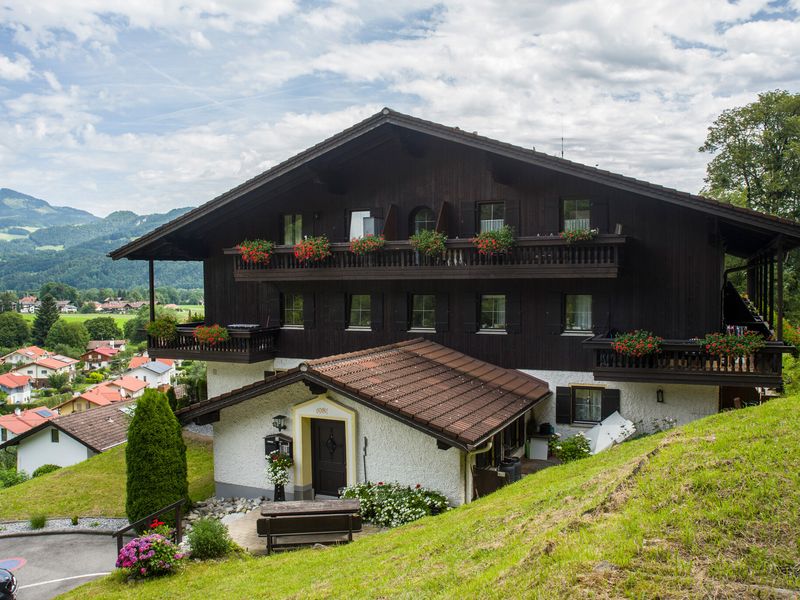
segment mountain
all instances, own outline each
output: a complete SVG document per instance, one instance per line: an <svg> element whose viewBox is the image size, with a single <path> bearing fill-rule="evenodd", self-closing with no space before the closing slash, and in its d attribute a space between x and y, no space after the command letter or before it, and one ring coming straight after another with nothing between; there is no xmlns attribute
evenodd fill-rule
<svg viewBox="0 0 800 600"><path fill-rule="evenodd" d="M0 188L0 229L12 227L32 227L39 228L60 225L75 225L92 223L100 219L96 216L86 211L68 207L54 207L44 200L6 188Z"/></svg>
<svg viewBox="0 0 800 600"><path fill-rule="evenodd" d="M43 200L3 188L0 192L0 288L20 291L35 290L48 281L58 281L80 288L128 288L148 285L147 264L141 261L113 261L106 256L108 252L187 212L191 208L178 208L163 214L139 215L130 211L118 211L101 218L80 210L52 206ZM201 263L177 262L164 262L156 265L156 285L180 288L203 288Z"/></svg>

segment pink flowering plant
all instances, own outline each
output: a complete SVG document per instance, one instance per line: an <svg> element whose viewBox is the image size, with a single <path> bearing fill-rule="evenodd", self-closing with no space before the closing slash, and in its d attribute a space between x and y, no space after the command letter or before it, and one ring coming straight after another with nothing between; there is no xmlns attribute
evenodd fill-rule
<svg viewBox="0 0 800 600"><path fill-rule="evenodd" d="M185 554L181 553L176 545L166 537L158 533L152 533L134 539L124 546L120 552L115 566L125 571L131 578L140 579L155 577L172 573L181 565L185 558Z"/></svg>
<svg viewBox="0 0 800 600"><path fill-rule="evenodd" d="M327 257L331 255L330 243L326 235L314 237L308 237L296 244L293 249L296 259L305 263L318 262L323 260Z"/></svg>
<svg viewBox="0 0 800 600"><path fill-rule="evenodd" d="M267 265L270 261L274 248L274 242L261 239L254 240L245 240L240 243L238 247L241 252L242 261L246 263Z"/></svg>
<svg viewBox="0 0 800 600"><path fill-rule="evenodd" d="M358 484L346 488L340 497L360 500L360 511L363 519L381 527L395 527L427 516L440 514L450 509L449 502L444 495L436 491L427 489L419 484L412 486L404 486L398 483L386 483L381 481L375 484L369 482Z"/></svg>
<svg viewBox="0 0 800 600"><path fill-rule="evenodd" d="M740 357L750 355L764 348L765 344L765 339L760 333L749 331L741 335L717 333L708 334L704 339L700 340L701 345L709 354L717 356L729 356Z"/></svg>
<svg viewBox="0 0 800 600"><path fill-rule="evenodd" d="M513 230L509 225L505 225L501 228L496 230L482 232L472 239L472 242L478 250L479 255L492 257L508 254L514 246L514 239Z"/></svg>
<svg viewBox="0 0 800 600"><path fill-rule="evenodd" d="M359 255L363 255L381 250L385 244L385 239L383 235L376 236L372 234L368 234L359 238L353 238L350 243L350 251L354 254Z"/></svg>
<svg viewBox="0 0 800 600"><path fill-rule="evenodd" d="M202 325L195 328L193 333L196 340L202 344L213 346L229 339L229 333L226 328L218 324L214 324L212 325Z"/></svg>
<svg viewBox="0 0 800 600"><path fill-rule="evenodd" d="M598 229L573 229L571 230L563 231L560 233L560 237L570 244L579 242L590 241L596 238L598 234Z"/></svg>
<svg viewBox="0 0 800 600"><path fill-rule="evenodd" d="M652 332L644 330L634 330L636 331L620 334L614 337L611 347L616 353L637 358L660 353L662 349L663 338L654 335Z"/></svg>

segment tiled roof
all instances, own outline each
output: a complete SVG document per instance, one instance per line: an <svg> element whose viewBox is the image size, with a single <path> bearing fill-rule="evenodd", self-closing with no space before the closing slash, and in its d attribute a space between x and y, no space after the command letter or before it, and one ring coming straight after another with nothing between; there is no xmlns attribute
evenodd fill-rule
<svg viewBox="0 0 800 600"><path fill-rule="evenodd" d="M471 357L436 343L421 338L376 348L314 360L264 381L257 382L179 411L179 417L185 422L200 415L212 412L298 381L318 383L405 422L430 434L464 448L474 448L517 418L550 393L547 383L515 370L505 369Z"/></svg>
<svg viewBox="0 0 800 600"><path fill-rule="evenodd" d="M159 362L171 367L173 366L174 362L173 360L165 358L159 358L154 361L152 361L150 357L146 356L135 356L131 358L129 365L129 369L134 369L143 365L150 362Z"/></svg>
<svg viewBox="0 0 800 600"><path fill-rule="evenodd" d="M32 361L40 357L45 356L49 353L47 351L37 346L28 346L14 351L2 357L5 358L14 354L18 354L23 355L29 357Z"/></svg>
<svg viewBox="0 0 800 600"><path fill-rule="evenodd" d="M110 358L117 354L119 351L118 349L107 346L100 346L102 347L97 347L93 349L88 350L84 355L84 356L90 353L96 353L104 356Z"/></svg>
<svg viewBox="0 0 800 600"><path fill-rule="evenodd" d="M42 358L36 361L35 364L42 367L55 370L61 369L77 363L78 361L70 358L61 356L57 357L53 356L48 358Z"/></svg>
<svg viewBox="0 0 800 600"><path fill-rule="evenodd" d="M108 382L106 382L88 390L81 394L79 397L86 400L91 403L100 406L104 406L115 402L119 402L124 399L118 389L114 389L110 387Z"/></svg>
<svg viewBox="0 0 800 600"><path fill-rule="evenodd" d="M92 340L87 343L87 350L92 350L103 347L104 348L113 347L118 349L120 347L126 344L126 340Z"/></svg>
<svg viewBox="0 0 800 600"><path fill-rule="evenodd" d="M150 371L155 374L162 375L172 370L172 366L159 361L148 361L142 364L139 367Z"/></svg>
<svg viewBox="0 0 800 600"><path fill-rule="evenodd" d="M7 373L0 376L0 386L9 389L21 387L29 383L30 379L27 375L21 375L14 373Z"/></svg>
<svg viewBox="0 0 800 600"><path fill-rule="evenodd" d="M23 411L19 414L14 413L0 416L0 426L6 429L16 435L19 435L56 416L55 413L44 407L40 408Z"/></svg>
<svg viewBox="0 0 800 600"><path fill-rule="evenodd" d="M125 376L111 382L109 385L118 387L131 392L137 392L147 387L147 383L133 377Z"/></svg>

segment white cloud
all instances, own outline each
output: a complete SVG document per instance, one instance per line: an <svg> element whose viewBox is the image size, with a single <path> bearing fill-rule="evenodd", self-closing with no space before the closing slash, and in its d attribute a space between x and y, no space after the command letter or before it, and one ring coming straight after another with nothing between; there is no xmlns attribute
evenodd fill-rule
<svg viewBox="0 0 800 600"><path fill-rule="evenodd" d="M24 55L16 54L14 60L0 53L0 79L13 80L28 80L32 71L32 66L29 60Z"/></svg>

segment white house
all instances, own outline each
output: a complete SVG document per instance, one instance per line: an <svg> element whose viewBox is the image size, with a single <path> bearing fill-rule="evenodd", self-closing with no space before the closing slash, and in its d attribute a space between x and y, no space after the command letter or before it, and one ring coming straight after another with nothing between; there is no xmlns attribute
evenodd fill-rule
<svg viewBox="0 0 800 600"><path fill-rule="evenodd" d="M37 346L30 346L18 349L4 356L0 360L4 364L23 365L31 363L42 358L46 358L50 356L49 352Z"/></svg>
<svg viewBox="0 0 800 600"><path fill-rule="evenodd" d="M159 360L146 360L136 367L131 369L127 372L127 376L143 381L151 388L158 388L165 385L170 385L175 373L174 364L168 364Z"/></svg>
<svg viewBox="0 0 800 600"><path fill-rule="evenodd" d="M99 408L90 411L78 412L48 420L1 444L0 449L17 446L17 469L30 474L42 465L53 464L65 467L78 463L126 441L131 403L127 402Z"/></svg>
<svg viewBox="0 0 800 600"><path fill-rule="evenodd" d="M264 479L265 455L271 440L285 428L291 438L294 463L286 496L298 499L337 495L339 488L364 481L394 481L411 486L420 485L443 492L454 505L472 500L472 470L480 455L491 450L493 437L499 435L520 454L524 446L525 423L533 407L551 395L547 383L518 371L500 368L427 340L417 339L367 350L299 363L275 376L235 390L226 389L226 377L209 378L211 400L192 405L177 414L182 422L214 423L214 459L216 495L254 497L269 494L270 487ZM245 376L248 366L225 365L228 383Z"/></svg>
<svg viewBox="0 0 800 600"><path fill-rule="evenodd" d="M24 404L31 402L31 389L30 378L26 375L22 375L15 373L7 373L0 376L0 391L7 393L6 403L11 404Z"/></svg>
<svg viewBox="0 0 800 600"><path fill-rule="evenodd" d="M103 384L109 389L118 391L122 398L136 398L140 397L148 386L146 382L134 378L127 375L110 382Z"/></svg>
<svg viewBox="0 0 800 600"><path fill-rule="evenodd" d="M50 419L56 417L57 413L45 407L40 408L25 410L16 409L14 413L6 415L0 415L0 444L20 435Z"/></svg>
<svg viewBox="0 0 800 600"><path fill-rule="evenodd" d="M114 358L119 351L118 349L108 346L102 346L87 350L81 357L81 359L84 363L84 368L86 371L99 369L108 368Z"/></svg>
<svg viewBox="0 0 800 600"><path fill-rule="evenodd" d="M39 387L47 385L49 377L54 374L64 374L68 375L69 382L73 379L76 371L75 366L79 361L62 355L54 355L45 358L41 358L32 363L17 368L14 372L26 375L32 379L34 386Z"/></svg>

